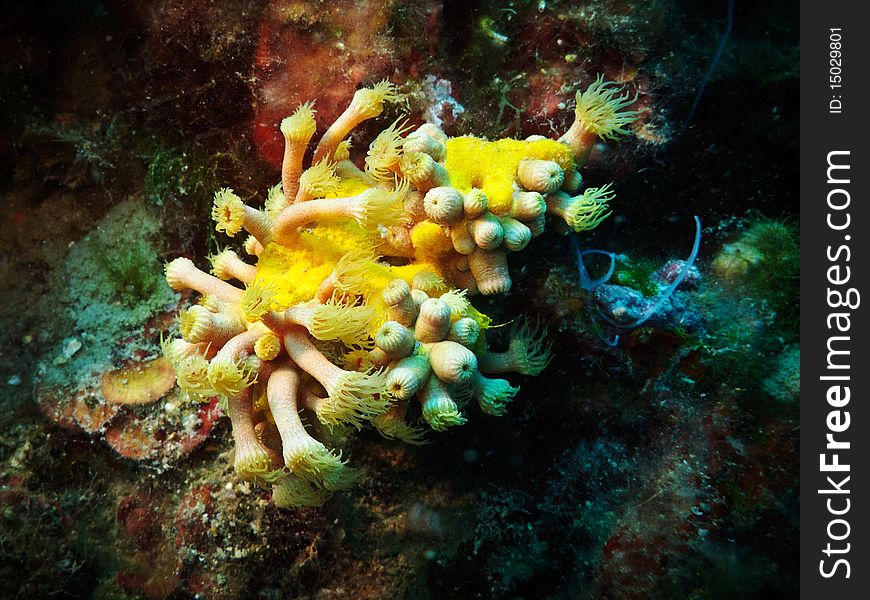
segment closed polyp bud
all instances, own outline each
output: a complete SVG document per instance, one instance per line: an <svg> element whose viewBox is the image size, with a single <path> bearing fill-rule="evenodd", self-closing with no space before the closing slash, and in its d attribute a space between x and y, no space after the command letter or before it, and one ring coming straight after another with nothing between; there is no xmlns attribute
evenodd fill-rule
<svg viewBox="0 0 870 600"><path fill-rule="evenodd" d="M409 355L414 349L416 341L413 332L401 324L395 321L386 321L375 333L374 337L376 346L385 352L391 357L396 358L401 358Z"/></svg>
<svg viewBox="0 0 870 600"><path fill-rule="evenodd" d="M418 129L417 131L413 132L406 137L403 147L405 153L421 152L429 156L438 163L444 159L445 151L445 147L443 142Z"/></svg>
<svg viewBox="0 0 870 600"><path fill-rule="evenodd" d="M545 160L525 160L520 163L517 173L517 177L518 181L522 187L528 190L543 193L547 193L558 190L562 185L564 181L564 173L560 166L555 161Z"/></svg>
<svg viewBox="0 0 870 600"><path fill-rule="evenodd" d="M488 200L484 192L478 188L472 188L465 196L463 207L464 212L467 217L472 219L478 217L486 211L488 204Z"/></svg>
<svg viewBox="0 0 870 600"><path fill-rule="evenodd" d="M428 298L420 305L420 311L415 326L415 337L421 342L425 343L436 342L444 340L449 332L451 322L450 321L451 312L449 306L443 300L432 298Z"/></svg>
<svg viewBox="0 0 870 600"><path fill-rule="evenodd" d="M547 209L547 205L543 196L537 192L527 192L517 191L512 194L512 204L508 215L521 221L530 221L545 213Z"/></svg>
<svg viewBox="0 0 870 600"><path fill-rule="evenodd" d="M508 217L504 217L500 219L504 232L504 246L512 251L519 251L525 248L529 243L532 237L531 230L526 225L515 219Z"/></svg>
<svg viewBox="0 0 870 600"><path fill-rule="evenodd" d="M448 138L441 128L431 123L424 123L414 132L417 133L426 134L442 143L446 143Z"/></svg>
<svg viewBox="0 0 870 600"><path fill-rule="evenodd" d="M424 197L424 210L427 216L435 223L447 225L455 223L461 219L463 214L463 205L464 199L462 193L455 188L447 186L442 187L436 187L429 190Z"/></svg>
<svg viewBox="0 0 870 600"><path fill-rule="evenodd" d="M475 320L469 317L463 317L454 322L451 326L447 339L469 348L475 345L479 337L479 325Z"/></svg>
<svg viewBox="0 0 870 600"><path fill-rule="evenodd" d="M478 247L488 250L498 248L502 243L504 236L504 230L499 220L490 213L487 212L482 215L468 222L468 229Z"/></svg>

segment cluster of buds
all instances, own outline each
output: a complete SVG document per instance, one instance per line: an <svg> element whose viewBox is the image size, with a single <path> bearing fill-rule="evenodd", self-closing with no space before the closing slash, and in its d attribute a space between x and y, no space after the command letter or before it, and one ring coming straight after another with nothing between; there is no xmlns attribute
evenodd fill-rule
<svg viewBox="0 0 870 600"><path fill-rule="evenodd" d="M491 320L473 307L466 296L473 293L494 294L510 289L506 254L522 250L544 228L546 212L562 217L576 232L594 227L608 214L609 186L571 196L580 186L577 142L532 139L489 142L470 137L450 138L428 123L414 130L397 120L371 142L363 169L352 162L348 136L359 123L377 116L399 96L391 83L383 82L357 92L347 110L323 133L306 170L304 161L316 129L312 105L304 104L280 124L286 142L281 184L270 189L262 209L252 208L229 188L216 192L212 213L217 229L232 237L246 230L245 252L257 261L253 265L230 249L213 256L211 274L199 269L188 258L177 258L166 266L166 278L173 290L193 289L201 300L180 314L180 338L164 341L164 353L176 371L178 384L191 399L204 401L216 395L232 424L238 476L272 488L274 502L281 506L317 505L357 479L338 451L314 437L328 430L372 425L386 437L424 443L426 426L437 431L465 423L473 399L484 414L502 415L520 388L488 375L512 372L537 376L551 359L545 330L521 320L512 328L507 351L492 352L484 339Z"/></svg>
<svg viewBox="0 0 870 600"><path fill-rule="evenodd" d="M395 437L412 443L420 439L420 430L407 427L406 416L409 401L416 396L425 422L436 431L465 423L466 419L461 410L469 399L475 399L483 413L500 417L519 390L506 380L487 377L483 374L515 372L536 376L550 363L550 346L545 340L546 332L522 322L512 330L509 350L499 353L488 350L482 333L491 321L471 305L463 291L445 290L439 279L431 276L417 276L410 286L404 280L396 279L385 288L382 295L389 319L374 333L375 348L366 356L373 365L387 365L387 392L395 401L390 411L372 420L374 426L387 437Z"/></svg>

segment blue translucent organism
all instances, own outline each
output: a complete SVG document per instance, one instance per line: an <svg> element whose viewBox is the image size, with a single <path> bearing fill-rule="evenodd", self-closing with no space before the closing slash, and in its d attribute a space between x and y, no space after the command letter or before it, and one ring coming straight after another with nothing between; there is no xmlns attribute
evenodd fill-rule
<svg viewBox="0 0 870 600"><path fill-rule="evenodd" d="M692 250L688 258L673 281L654 298L645 302L639 302L635 299L634 317L628 322L618 322L602 311L598 311L598 316L617 331L629 331L642 325L659 312L688 274L698 254L701 238L701 225L699 217L695 216L696 231ZM581 249L577 236L572 236L570 240L573 251L576 257L581 287L591 295L599 287L606 284L615 270L616 253L595 249ZM592 279L585 264L584 259L587 255L600 255L607 256L610 260L609 268L604 275L598 278ZM614 339L607 343L613 346L617 344L621 335L617 333ZM634 292L639 298L640 294L631 289L619 287L629 293ZM589 306L591 311L592 304L590 301Z"/></svg>

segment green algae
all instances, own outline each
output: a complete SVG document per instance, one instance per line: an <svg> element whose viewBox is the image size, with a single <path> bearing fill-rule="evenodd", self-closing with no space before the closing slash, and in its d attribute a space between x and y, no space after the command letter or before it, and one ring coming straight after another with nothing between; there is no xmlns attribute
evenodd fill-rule
<svg viewBox="0 0 870 600"><path fill-rule="evenodd" d="M202 199L210 199L212 192L219 186L215 171L216 161L210 156L208 160L199 156L196 152L173 148L159 147L152 152L144 180L144 193L146 198L158 206L173 204L177 206L193 198Z"/></svg>
<svg viewBox="0 0 870 600"><path fill-rule="evenodd" d="M616 262L616 266L610 283L621 285L640 291L647 298L654 298L660 293L659 285L653 280L653 275L661 268L661 263L651 258L643 257L628 259L618 255Z"/></svg>
<svg viewBox="0 0 870 600"><path fill-rule="evenodd" d="M177 305L178 295L162 282L161 245L160 241L161 223L159 211L138 198L131 198L115 205L90 233L72 246L59 273L55 274L52 286L65 304L69 329L57 336L62 339L56 352L50 351L41 367L41 380L50 384L68 385L82 381L89 374L101 373L115 363L139 355L156 354L158 347L154 340L145 338L144 331L148 320Z"/></svg>
<svg viewBox="0 0 870 600"><path fill-rule="evenodd" d="M80 331L107 331L120 332L141 327L147 319L159 313L177 301L177 295L161 282L162 270L156 244L156 237L162 227L155 211L150 210L140 201L133 199L117 204L92 232L71 248L65 267L65 275L70 314Z"/></svg>
<svg viewBox="0 0 870 600"><path fill-rule="evenodd" d="M709 326L707 334L699 341L704 363L708 368L707 385L724 380L735 389L747 389L765 392L783 405L791 405L799 390L799 258L800 253L797 227L786 222L762 217L750 217L742 231L731 241L725 244L711 262L711 278L695 299L706 315ZM773 409L764 403L747 402L746 410L754 412Z"/></svg>

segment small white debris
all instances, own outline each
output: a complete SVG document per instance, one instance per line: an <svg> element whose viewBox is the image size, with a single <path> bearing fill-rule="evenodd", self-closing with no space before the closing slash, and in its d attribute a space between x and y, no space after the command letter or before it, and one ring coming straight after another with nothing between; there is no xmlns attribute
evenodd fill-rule
<svg viewBox="0 0 870 600"><path fill-rule="evenodd" d="M465 112L465 108L452 96L452 84L449 80L441 79L429 75L422 82L421 91L428 105L424 114L426 121L441 128L445 117L454 119Z"/></svg>
<svg viewBox="0 0 870 600"><path fill-rule="evenodd" d="M82 346L81 341L75 337L63 339L61 352L60 356L56 357L53 362L54 365L58 365L65 364Z"/></svg>

